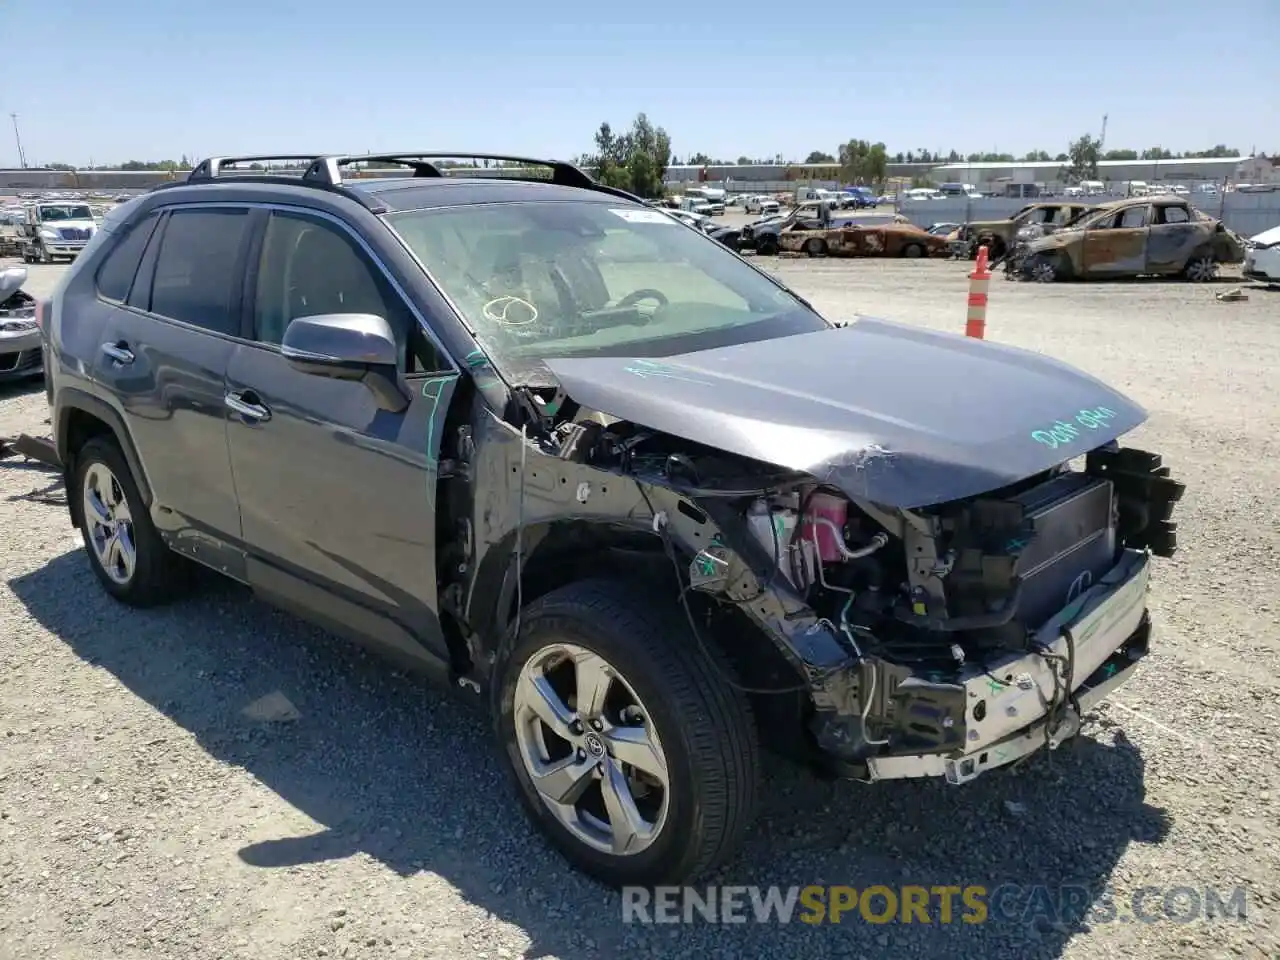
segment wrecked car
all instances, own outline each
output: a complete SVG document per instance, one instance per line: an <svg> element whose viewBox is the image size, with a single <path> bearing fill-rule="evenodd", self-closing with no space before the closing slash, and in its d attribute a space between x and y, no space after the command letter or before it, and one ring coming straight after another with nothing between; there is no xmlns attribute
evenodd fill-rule
<svg viewBox="0 0 1280 960"><path fill-rule="evenodd" d="M0 270L0 382L23 379L43 373L41 335L37 325L35 298L21 289L28 276L26 268L13 267Z"/></svg>
<svg viewBox="0 0 1280 960"><path fill-rule="evenodd" d="M999 262L1020 242L1028 242L1049 234L1072 222L1094 208L1091 204L1054 201L1031 203L1006 220L976 221L961 226L948 237L954 250L970 259L974 259L979 246L986 245L991 263Z"/></svg>
<svg viewBox="0 0 1280 960"><path fill-rule="evenodd" d="M525 812L572 864L611 885L684 883L728 857L748 827L759 789L762 745L832 775L877 782L930 776L960 785L1074 737L1085 712L1132 676L1149 649L1147 589L1155 557L1175 552L1174 509L1183 489L1156 455L1119 443L1148 416L1138 404L1093 377L1037 353L879 320L831 321L779 281L670 217L566 164L549 163L551 178L447 178L429 153L314 157L300 179L247 170L274 157L216 158L114 213L43 309L48 342L53 461L60 464L94 577L118 601L141 608L177 597L194 562L246 584L262 597L425 672L490 708L496 747ZM405 178L344 180L348 165L376 161L405 167Z"/></svg>
<svg viewBox="0 0 1280 960"><path fill-rule="evenodd" d="M1274 227L1250 238L1246 243L1246 255L1241 274L1246 278L1268 284L1280 284L1280 227Z"/></svg>
<svg viewBox="0 0 1280 960"><path fill-rule="evenodd" d="M951 250L947 237L931 233L901 218L896 217L886 223L865 223L853 222L841 226L824 228L798 227L781 232L780 249L791 252L803 252L812 257L826 256L841 257L903 257L914 258L945 255Z"/></svg>
<svg viewBox="0 0 1280 960"><path fill-rule="evenodd" d="M1044 282L1069 279L1123 278L1148 275L1179 276L1196 283L1215 279L1220 263L1239 264L1245 259L1245 242L1216 219L1210 217L1175 195L1137 197L1102 205L1063 228L1029 243L1020 251L1014 276Z"/></svg>

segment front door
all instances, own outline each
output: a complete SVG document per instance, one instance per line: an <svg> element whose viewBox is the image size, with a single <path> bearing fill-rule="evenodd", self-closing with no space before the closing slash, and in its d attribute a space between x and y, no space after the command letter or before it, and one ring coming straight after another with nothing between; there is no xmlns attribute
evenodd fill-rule
<svg viewBox="0 0 1280 960"><path fill-rule="evenodd" d="M252 586L287 606L291 605L410 660L437 666L448 657L438 619L436 567L435 500L439 447L458 372L424 334L406 303L365 248L345 227L323 217L275 210L267 221L252 299L253 342L237 346L229 362L226 392L231 409L228 438ZM383 410L365 384L299 372L278 351L286 326L296 317L332 313L372 313L386 318L396 332L401 350L401 372L414 397L405 412Z"/></svg>
<svg viewBox="0 0 1280 960"><path fill-rule="evenodd" d="M156 499L152 514L158 528L180 550L239 577L238 553L227 544L240 538L240 522L227 448L227 413L223 401L225 372L241 326L240 288L250 237L248 208L191 205L153 216L134 226L109 253L97 276L99 298L112 306L102 332L93 373L120 402L124 419Z"/></svg>
<svg viewBox="0 0 1280 960"><path fill-rule="evenodd" d="M1093 276L1132 276L1145 272L1149 216L1149 206L1144 204L1127 207L1085 231L1082 256L1085 274Z"/></svg>

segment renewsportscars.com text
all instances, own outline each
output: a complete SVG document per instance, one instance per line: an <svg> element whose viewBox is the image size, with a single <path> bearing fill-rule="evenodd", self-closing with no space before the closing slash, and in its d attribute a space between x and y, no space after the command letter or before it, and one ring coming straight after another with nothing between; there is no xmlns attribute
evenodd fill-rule
<svg viewBox="0 0 1280 960"><path fill-rule="evenodd" d="M991 888L979 885L892 886L874 885L862 888L841 885L777 886L736 886L624 888L622 898L622 922L637 924L673 924L702 922L744 924L910 923L932 925L1001 923L1019 925L1041 922L1105 924L1247 920L1247 899L1244 887L1221 889L1192 886L1143 886L1122 897L1109 888L1092 888L1084 885L1026 886L1007 884Z"/></svg>

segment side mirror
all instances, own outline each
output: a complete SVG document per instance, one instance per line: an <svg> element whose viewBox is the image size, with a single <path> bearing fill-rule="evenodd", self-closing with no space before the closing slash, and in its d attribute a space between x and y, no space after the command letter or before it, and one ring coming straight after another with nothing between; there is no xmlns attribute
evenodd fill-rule
<svg viewBox="0 0 1280 960"><path fill-rule="evenodd" d="M400 383L398 364L399 353L394 334L384 318L370 314L351 313L318 315L295 318L287 327L281 345L281 353L295 369L308 374L344 380L361 381L373 392L380 406L392 412L400 412L407 408L409 399Z"/></svg>

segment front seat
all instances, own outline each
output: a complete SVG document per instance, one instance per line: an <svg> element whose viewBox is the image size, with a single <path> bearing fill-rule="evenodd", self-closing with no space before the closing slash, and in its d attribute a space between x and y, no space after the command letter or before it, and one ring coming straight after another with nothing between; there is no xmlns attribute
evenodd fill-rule
<svg viewBox="0 0 1280 960"><path fill-rule="evenodd" d="M294 281L289 293L291 318L328 314L359 313L384 317L396 338L401 370L405 369L409 332L405 312L385 299L369 266L343 238L326 229L310 229L301 236L294 250L290 272Z"/></svg>
<svg viewBox="0 0 1280 960"><path fill-rule="evenodd" d="M303 234L295 248L292 273L296 279L291 293L291 317L337 313L368 313L385 317L387 306L369 269L345 240L329 230L313 229ZM396 318L387 317L389 323Z"/></svg>

